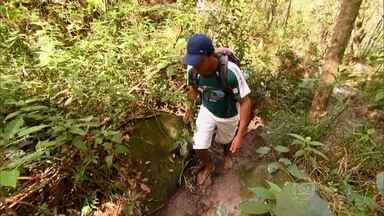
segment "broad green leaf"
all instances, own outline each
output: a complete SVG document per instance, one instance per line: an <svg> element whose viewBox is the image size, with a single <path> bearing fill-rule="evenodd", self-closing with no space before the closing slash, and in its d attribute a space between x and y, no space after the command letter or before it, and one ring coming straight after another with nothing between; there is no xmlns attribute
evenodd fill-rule
<svg viewBox="0 0 384 216"><path fill-rule="evenodd" d="M36 150L45 149L53 147L57 147L65 143L65 142L67 138L64 136L60 136L53 140L46 140L40 141L36 144L35 148Z"/></svg>
<svg viewBox="0 0 384 216"><path fill-rule="evenodd" d="M0 186L7 186L11 187L16 188L17 180L20 174L20 171L17 169L13 169L11 170L4 170L0 171Z"/></svg>
<svg viewBox="0 0 384 216"><path fill-rule="evenodd" d="M269 181L267 181L267 182L270 187L269 191L273 193L276 198L277 193L278 195L282 190L279 186Z"/></svg>
<svg viewBox="0 0 384 216"><path fill-rule="evenodd" d="M326 160L328 160L328 157L323 153L316 149L309 147L308 146L308 150L320 156Z"/></svg>
<svg viewBox="0 0 384 216"><path fill-rule="evenodd" d="M255 151L258 153L262 155L268 154L271 150L271 148L266 146L262 146L264 147L260 147Z"/></svg>
<svg viewBox="0 0 384 216"><path fill-rule="evenodd" d="M304 150L298 150L294 155L294 157L297 157L295 158L303 156L305 152Z"/></svg>
<svg viewBox="0 0 384 216"><path fill-rule="evenodd" d="M45 110L49 108L47 106L37 105L35 106L30 106L21 108L20 110L26 112L36 111L41 110Z"/></svg>
<svg viewBox="0 0 384 216"><path fill-rule="evenodd" d="M36 121L42 121L47 119L47 115L45 114L40 114L37 112L32 112L30 113L29 113L26 115L27 117Z"/></svg>
<svg viewBox="0 0 384 216"><path fill-rule="evenodd" d="M84 122L89 122L93 120L95 118L93 116L89 116L84 118L79 119L79 121Z"/></svg>
<svg viewBox="0 0 384 216"><path fill-rule="evenodd" d="M296 139L297 140L295 140L290 144L293 145L299 145L304 146L305 144L305 143L301 141Z"/></svg>
<svg viewBox="0 0 384 216"><path fill-rule="evenodd" d="M20 137L28 135L32 133L38 132L39 131L47 127L49 127L49 125L43 125L45 124L41 125L40 125L27 128L22 129L19 133L18 131L18 137Z"/></svg>
<svg viewBox="0 0 384 216"><path fill-rule="evenodd" d="M275 150L280 153L286 153L290 151L289 148L286 147L281 145L278 145L274 147Z"/></svg>
<svg viewBox="0 0 384 216"><path fill-rule="evenodd" d="M281 158L280 157L279 162L285 165L286 166L293 164L292 163L289 159L285 158Z"/></svg>
<svg viewBox="0 0 384 216"><path fill-rule="evenodd" d="M275 197L273 193L267 189L262 187L252 187L254 188L249 188L249 190L255 194L256 194L256 196L262 199L271 199L269 200L275 199Z"/></svg>
<svg viewBox="0 0 384 216"><path fill-rule="evenodd" d="M32 103L34 103L40 101L41 103L42 99L40 98L30 98L32 99L28 99L24 101L25 106L26 105Z"/></svg>
<svg viewBox="0 0 384 216"><path fill-rule="evenodd" d="M24 121L22 117L18 117L6 124L4 131L4 135L3 135L5 139L10 139L14 137L20 130L20 128L24 125Z"/></svg>
<svg viewBox="0 0 384 216"><path fill-rule="evenodd" d="M76 135L84 136L86 133L86 131L78 127L73 127L68 131L71 132L73 134L78 134Z"/></svg>
<svg viewBox="0 0 384 216"><path fill-rule="evenodd" d="M320 142L316 141L312 141L311 140L310 145L315 146L324 146L324 144Z"/></svg>
<svg viewBox="0 0 384 216"><path fill-rule="evenodd" d="M247 201L240 204L240 209L242 213L247 214L264 214L269 212L271 208L271 206L267 204L260 202L251 201Z"/></svg>
<svg viewBox="0 0 384 216"><path fill-rule="evenodd" d="M288 183L276 197L276 206L275 211L276 215L280 216L284 215L307 216L327 216L331 215L330 208L328 204L324 200L320 198L316 191L316 187L314 184L310 183L296 184L298 183Z"/></svg>
<svg viewBox="0 0 384 216"><path fill-rule="evenodd" d="M306 142L306 139L303 137L297 134L289 133L291 134L287 134L290 136L297 139L298 140L303 141L301 142Z"/></svg>
<svg viewBox="0 0 384 216"><path fill-rule="evenodd" d="M11 113L6 116L4 120L5 121L7 121L15 117L21 113L23 113L21 111L18 111Z"/></svg>
<svg viewBox="0 0 384 216"><path fill-rule="evenodd" d="M2 168L8 169L11 169L19 167L25 164L30 163L34 161L39 160L43 158L43 155L47 152L44 150L40 150L30 153L27 154L20 158L13 161L11 161L6 165Z"/></svg>
<svg viewBox="0 0 384 216"><path fill-rule="evenodd" d="M289 173L295 177L299 179L306 180L308 179L303 172L299 170L295 164L292 164L286 167Z"/></svg>
<svg viewBox="0 0 384 216"><path fill-rule="evenodd" d="M377 174L376 178L376 182L378 190L382 197L383 196L384 198L384 172L380 172L382 173Z"/></svg>

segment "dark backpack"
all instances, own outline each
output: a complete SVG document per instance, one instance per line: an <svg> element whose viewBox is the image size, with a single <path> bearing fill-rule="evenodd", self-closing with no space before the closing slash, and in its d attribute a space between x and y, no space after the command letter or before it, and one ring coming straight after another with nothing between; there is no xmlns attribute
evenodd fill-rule
<svg viewBox="0 0 384 216"><path fill-rule="evenodd" d="M228 63L229 61L235 64L239 67L240 67L240 62L239 60L230 49L226 48L220 48L215 52L219 59L219 69L217 78L222 90L227 94L225 95L230 95L234 94L232 88L228 85L227 81L228 73ZM192 84L197 90L198 86L198 74L196 70L192 68Z"/></svg>

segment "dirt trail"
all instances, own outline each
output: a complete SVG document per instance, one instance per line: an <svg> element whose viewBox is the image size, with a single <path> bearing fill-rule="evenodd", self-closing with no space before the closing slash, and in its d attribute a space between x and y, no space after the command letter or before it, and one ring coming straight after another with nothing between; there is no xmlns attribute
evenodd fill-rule
<svg viewBox="0 0 384 216"><path fill-rule="evenodd" d="M167 216L207 216L226 215L230 216L235 215L240 215L239 204L244 199L244 195L247 193L245 187L242 183L239 173L242 164L247 161L253 161L257 164L257 157L256 150L259 146L264 145L264 141L260 135L259 130L252 130L247 134L239 152L233 157L233 169L225 170L218 168L202 188L198 188L193 192L185 187L179 188L177 192L173 195L168 204L158 215ZM217 167L219 167L222 162L222 153L217 151L217 146L215 146L211 155Z"/></svg>

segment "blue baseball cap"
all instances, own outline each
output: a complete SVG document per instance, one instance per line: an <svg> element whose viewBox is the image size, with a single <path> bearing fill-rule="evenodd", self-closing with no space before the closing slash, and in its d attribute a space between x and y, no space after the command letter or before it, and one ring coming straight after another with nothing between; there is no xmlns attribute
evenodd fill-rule
<svg viewBox="0 0 384 216"><path fill-rule="evenodd" d="M207 36L203 34L194 34L189 40L187 46L187 53L184 58L183 60L184 64L195 66L195 65L199 64L203 56L206 55L210 54L214 52L214 47L211 39Z"/></svg>

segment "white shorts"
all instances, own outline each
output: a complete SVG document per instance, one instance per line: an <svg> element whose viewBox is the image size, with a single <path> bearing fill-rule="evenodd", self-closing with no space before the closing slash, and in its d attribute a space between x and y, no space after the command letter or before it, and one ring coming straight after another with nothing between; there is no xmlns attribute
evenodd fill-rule
<svg viewBox="0 0 384 216"><path fill-rule="evenodd" d="M216 131L215 141L216 143L225 144L232 142L236 132L239 120L239 115L229 118L220 118L213 115L208 109L201 105L196 122L196 130L193 139L194 143L193 145L193 149L208 149L211 145L213 136Z"/></svg>

